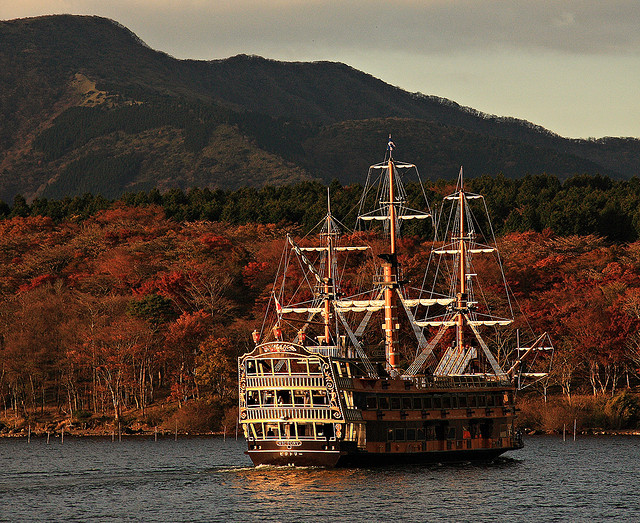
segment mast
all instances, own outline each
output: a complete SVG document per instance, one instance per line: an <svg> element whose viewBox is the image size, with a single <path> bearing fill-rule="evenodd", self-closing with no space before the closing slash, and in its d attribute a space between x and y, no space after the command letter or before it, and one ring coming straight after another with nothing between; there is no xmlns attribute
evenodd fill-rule
<svg viewBox="0 0 640 523"><path fill-rule="evenodd" d="M457 304L456 339L458 352L462 352L463 348L464 338L463 334L464 320L463 312L466 308L466 278L465 239L465 227L464 218L465 216L464 199L463 176L461 168L460 175L460 188L458 197L459 201L459 225L459 261L460 265L459 270L459 276L460 280L459 287L459 291L457 297Z"/></svg>
<svg viewBox="0 0 640 523"><path fill-rule="evenodd" d="M326 270L326 276L324 279L324 329L325 341L328 346L330 343L330 289L333 277L332 270L333 257L332 254L333 249L332 232L332 221L330 203L329 188L327 188L327 196L328 194L327 206L328 210L326 218L327 241Z"/></svg>
<svg viewBox="0 0 640 523"><path fill-rule="evenodd" d="M382 266L383 270L384 295L385 303L384 309L385 315L384 329L385 333L385 350L389 371L393 374L398 371L399 362L397 346L398 342L396 334L397 314L396 296L395 289L397 285L396 227L395 193L394 180L394 164L392 154L394 145L389 134L388 151L389 155L387 168L388 172L388 214L390 237L390 252Z"/></svg>

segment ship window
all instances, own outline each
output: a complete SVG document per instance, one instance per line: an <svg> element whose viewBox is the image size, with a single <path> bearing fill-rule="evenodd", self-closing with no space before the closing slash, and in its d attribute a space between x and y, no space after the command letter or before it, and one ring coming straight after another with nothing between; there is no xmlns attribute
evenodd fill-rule
<svg viewBox="0 0 640 523"><path fill-rule="evenodd" d="M416 432L416 439L419 441L425 440L425 430L421 428L418 428Z"/></svg>
<svg viewBox="0 0 640 523"><path fill-rule="evenodd" d="M295 432L291 423L280 423L280 436L281 438L290 439L291 437L295 437Z"/></svg>
<svg viewBox="0 0 640 523"><path fill-rule="evenodd" d="M467 406L467 396L463 394L458 396L458 404L460 408L466 408Z"/></svg>
<svg viewBox="0 0 640 523"><path fill-rule="evenodd" d="M424 397L422 400L424 409L428 409L432 408L432 398L430 397Z"/></svg>
<svg viewBox="0 0 640 523"><path fill-rule="evenodd" d="M319 374L320 372L320 366L318 362L316 361L309 361L308 365L309 367L309 373L312 374Z"/></svg>
<svg viewBox="0 0 640 523"><path fill-rule="evenodd" d="M310 424L301 423L297 425L297 429L298 437L304 437L308 435L311 431L309 425Z"/></svg>
<svg viewBox="0 0 640 523"><path fill-rule="evenodd" d="M278 436L278 426L276 425L269 424L267 425L266 426L266 438L277 438Z"/></svg>
<svg viewBox="0 0 640 523"><path fill-rule="evenodd" d="M326 405L327 401L326 394L321 391L312 391L312 399L313 405Z"/></svg>
<svg viewBox="0 0 640 523"><path fill-rule="evenodd" d="M254 360L248 360L246 364L246 370L247 374L254 375L258 372L257 371L256 364Z"/></svg>
<svg viewBox="0 0 640 523"><path fill-rule="evenodd" d="M394 410L398 410L402 407L401 406L400 398L396 397L391 397L391 409Z"/></svg>
<svg viewBox="0 0 640 523"><path fill-rule="evenodd" d="M451 397L446 395L442 397L442 408L451 408Z"/></svg>
<svg viewBox="0 0 640 523"><path fill-rule="evenodd" d="M484 395L479 395L477 399L478 399L478 407L485 407L486 405L486 396Z"/></svg>
<svg viewBox="0 0 640 523"><path fill-rule="evenodd" d="M258 404L258 392L253 390L247 392L247 405L250 406Z"/></svg>
<svg viewBox="0 0 640 523"><path fill-rule="evenodd" d="M255 439L262 439L262 424L260 423L253 423L249 425Z"/></svg>
<svg viewBox="0 0 640 523"><path fill-rule="evenodd" d="M471 407L476 407L477 405L477 397L474 395L469 395L468 400L468 406Z"/></svg>
<svg viewBox="0 0 640 523"><path fill-rule="evenodd" d="M414 397L413 400L413 408L416 410L421 410L422 408L422 398L420 397Z"/></svg>
<svg viewBox="0 0 640 523"><path fill-rule="evenodd" d="M404 441L405 439L405 429L403 428L399 428L395 429L395 440L398 441Z"/></svg>
<svg viewBox="0 0 640 523"><path fill-rule="evenodd" d="M431 441L436 439L436 435L435 430L433 426L426 426L425 429L425 439Z"/></svg>
<svg viewBox="0 0 640 523"><path fill-rule="evenodd" d="M309 405L309 392L305 390L306 391L296 391L298 390L294 391L294 404L297 405Z"/></svg>
<svg viewBox="0 0 640 523"><path fill-rule="evenodd" d="M493 394L489 394L488 396L487 394L487 406L494 406L494 396Z"/></svg>
<svg viewBox="0 0 640 523"><path fill-rule="evenodd" d="M416 429L407 429L406 433L406 437L407 441L415 441L416 439Z"/></svg>
<svg viewBox="0 0 640 523"><path fill-rule="evenodd" d="M410 397L403 397L402 400L402 408L406 410L411 410L412 408L412 402Z"/></svg>
<svg viewBox="0 0 640 523"><path fill-rule="evenodd" d="M305 363L305 360L289 360L290 364L291 373L294 374L307 374L307 367Z"/></svg>
<svg viewBox="0 0 640 523"><path fill-rule="evenodd" d="M276 374L287 374L289 373L288 366L287 364L289 360L283 359L273 360L273 373Z"/></svg>
<svg viewBox="0 0 640 523"><path fill-rule="evenodd" d="M447 439L452 440L456 439L456 431L455 427L450 427L448 431Z"/></svg>
<svg viewBox="0 0 640 523"><path fill-rule="evenodd" d="M265 406L272 407L275 403L275 396L273 391L271 390L265 390L264 392L263 390L262 405Z"/></svg>
<svg viewBox="0 0 640 523"><path fill-rule="evenodd" d="M387 436L387 441L393 441L394 439L394 430L392 429L388 429Z"/></svg>
<svg viewBox="0 0 640 523"><path fill-rule="evenodd" d="M366 408L369 409L377 409L378 404L376 396L368 396L366 399Z"/></svg>
<svg viewBox="0 0 640 523"><path fill-rule="evenodd" d="M503 405L503 401L504 399L502 394L498 394L496 395L495 396L495 405L497 406L501 406Z"/></svg>
<svg viewBox="0 0 640 523"><path fill-rule="evenodd" d="M379 409L384 410L388 410L389 408L389 398L385 396L379 396L378 399Z"/></svg>
<svg viewBox="0 0 640 523"><path fill-rule="evenodd" d="M442 404L442 398L439 396L435 396L432 398L432 402L433 408L441 408Z"/></svg>
<svg viewBox="0 0 640 523"><path fill-rule="evenodd" d="M258 364L260 370L260 374L271 374L272 372L271 362L268 360L261 360Z"/></svg>
<svg viewBox="0 0 640 523"><path fill-rule="evenodd" d="M276 392L278 406L279 405L291 405L292 403L292 398L291 391L287 390L281 390Z"/></svg>

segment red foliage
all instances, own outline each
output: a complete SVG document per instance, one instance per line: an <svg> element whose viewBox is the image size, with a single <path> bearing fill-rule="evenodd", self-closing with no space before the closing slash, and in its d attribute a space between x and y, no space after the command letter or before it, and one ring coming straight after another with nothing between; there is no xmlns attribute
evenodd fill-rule
<svg viewBox="0 0 640 523"><path fill-rule="evenodd" d="M38 287L47 283L55 281L56 277L50 274L45 274L38 276L34 277L28 284L23 284L18 288L18 292L21 293L27 292Z"/></svg>
<svg viewBox="0 0 640 523"><path fill-rule="evenodd" d="M262 276L269 266L268 262L250 262L243 268L242 273L244 283L248 286L253 286Z"/></svg>
<svg viewBox="0 0 640 523"><path fill-rule="evenodd" d="M210 233L204 235L200 237L200 242L206 246L210 249L215 250L228 250L232 248L232 243L228 238L214 234Z"/></svg>

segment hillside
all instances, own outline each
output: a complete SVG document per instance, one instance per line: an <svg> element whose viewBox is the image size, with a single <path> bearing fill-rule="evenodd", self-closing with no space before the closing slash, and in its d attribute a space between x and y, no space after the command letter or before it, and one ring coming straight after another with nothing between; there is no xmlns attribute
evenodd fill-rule
<svg viewBox="0 0 640 523"><path fill-rule="evenodd" d="M129 30L110 20L97 17L62 15L0 22L0 200L11 201L15 195L58 198L91 191L112 198L126 191L199 187L231 189L297 182L312 179L349 183L362 180L367 165L381 159L387 133L393 132L400 159L405 151L415 161L426 179L453 177L462 163L470 176L501 173L510 178L549 172L563 180L576 173L599 174L624 179L639 173L640 141L635 139L568 140L524 121L485 115L443 99L403 91L342 63L285 63L247 55L211 61L178 60L148 47Z"/></svg>

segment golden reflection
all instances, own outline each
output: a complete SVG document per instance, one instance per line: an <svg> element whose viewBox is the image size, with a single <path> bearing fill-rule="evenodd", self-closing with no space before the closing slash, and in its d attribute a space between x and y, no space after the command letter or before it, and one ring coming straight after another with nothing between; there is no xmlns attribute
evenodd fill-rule
<svg viewBox="0 0 640 523"><path fill-rule="evenodd" d="M246 494L252 497L256 501L267 501L273 499L281 501L285 498L296 498L310 493L337 496L343 495L345 491L356 491L368 475L366 471L355 469L333 469L311 468L277 467L258 467L254 468L238 470L235 474L238 488L242 488Z"/></svg>

